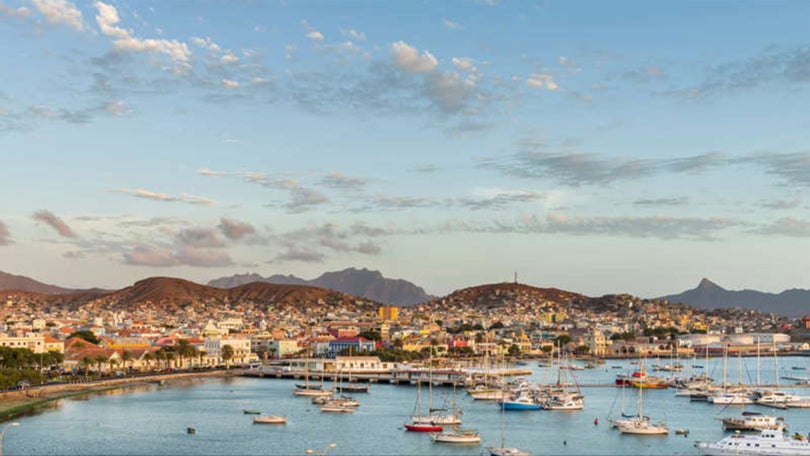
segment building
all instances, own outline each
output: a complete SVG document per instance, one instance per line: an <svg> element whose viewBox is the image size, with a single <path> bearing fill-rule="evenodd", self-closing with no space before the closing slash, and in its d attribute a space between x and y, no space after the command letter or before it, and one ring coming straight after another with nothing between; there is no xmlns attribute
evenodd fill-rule
<svg viewBox="0 0 810 456"><path fill-rule="evenodd" d="M395 306L380 306L378 309L378 315L379 319L386 321L393 321L398 320L399 312L399 308Z"/></svg>
<svg viewBox="0 0 810 456"><path fill-rule="evenodd" d="M44 353L48 350L45 349L45 339L42 334L28 333L29 334L14 336L4 335L0 335L0 346L15 348L23 348L28 349L35 353Z"/></svg>
<svg viewBox="0 0 810 456"><path fill-rule="evenodd" d="M204 344L204 349L207 355L208 362L215 365L219 365L226 364L222 357L222 347L229 344L233 350L233 356L229 363L238 365L247 363L251 357L251 341L247 338L242 338L231 337L227 338L206 338Z"/></svg>
<svg viewBox="0 0 810 456"><path fill-rule="evenodd" d="M375 342L361 337L350 337L348 338L338 338L329 341L327 356L330 358L334 358L345 349L352 348L354 352L359 353L365 351L369 352L375 349Z"/></svg>

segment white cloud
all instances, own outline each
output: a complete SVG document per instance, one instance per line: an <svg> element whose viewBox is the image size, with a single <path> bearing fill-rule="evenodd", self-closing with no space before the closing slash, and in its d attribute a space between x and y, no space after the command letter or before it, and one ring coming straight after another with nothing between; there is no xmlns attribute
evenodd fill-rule
<svg viewBox="0 0 810 456"><path fill-rule="evenodd" d="M81 11L72 3L66 0L32 0L33 4L45 17L48 22L65 24L79 31L84 31L82 15Z"/></svg>
<svg viewBox="0 0 810 456"><path fill-rule="evenodd" d="M26 18L31 15L31 10L26 7L19 7L15 9L2 4L0 4L0 13L5 14L12 17L22 18Z"/></svg>
<svg viewBox="0 0 810 456"><path fill-rule="evenodd" d="M285 57L284 55L285 60L290 61L295 60L296 56L295 55L296 50L297 50L296 46L292 45L287 45L285 48Z"/></svg>
<svg viewBox="0 0 810 456"><path fill-rule="evenodd" d="M221 63L226 64L234 64L239 62L239 58L230 51L227 51L220 59Z"/></svg>
<svg viewBox="0 0 810 456"><path fill-rule="evenodd" d="M367 39L365 33L352 29L340 29L341 33L345 36L347 36L357 41L366 41Z"/></svg>
<svg viewBox="0 0 810 456"><path fill-rule="evenodd" d="M236 81L227 79L222 79L221 84L222 82L222 86L228 89L233 89L237 88L240 84Z"/></svg>
<svg viewBox="0 0 810 456"><path fill-rule="evenodd" d="M173 61L183 67L188 67L191 52L186 44L176 40L154 39L143 39L132 36L131 32L122 28L117 25L120 21L117 10L114 6L98 1L94 3L99 13L95 18L103 35L114 37L113 46L120 51L143 52L165 54Z"/></svg>
<svg viewBox="0 0 810 456"><path fill-rule="evenodd" d="M131 111L127 107L124 101L120 100L110 102L105 105L104 108L106 111L117 116L120 116L126 114Z"/></svg>
<svg viewBox="0 0 810 456"><path fill-rule="evenodd" d="M406 71L416 73L426 73L434 71L437 67L438 63L436 58L429 52L425 51L420 55L417 49L409 45L403 41L399 41L392 44L391 51L394 62L398 67Z"/></svg>
<svg viewBox="0 0 810 456"><path fill-rule="evenodd" d="M213 206L217 204L214 200L207 198L184 193L179 197L143 189L119 189L117 190L112 190L112 192L128 194L135 197L159 201L172 202L184 202L189 204ZM203 171L209 171L207 170L199 170L197 171L204 175Z"/></svg>
<svg viewBox="0 0 810 456"><path fill-rule="evenodd" d="M451 30L459 30L464 28L459 24L453 21L444 19L442 23L443 23L444 27Z"/></svg>
<svg viewBox="0 0 810 456"><path fill-rule="evenodd" d="M210 37L201 38L199 37L192 37L190 40L192 43L202 48L210 50L216 52L221 52L221 47L212 41Z"/></svg>
<svg viewBox="0 0 810 456"><path fill-rule="evenodd" d="M319 42L324 40L323 34L311 26L305 20L301 23L307 32L305 36L310 39Z"/></svg>
<svg viewBox="0 0 810 456"><path fill-rule="evenodd" d="M548 90L555 91L559 90L559 87L551 75L545 74L533 74L526 80L526 84L530 86L535 88Z"/></svg>
<svg viewBox="0 0 810 456"><path fill-rule="evenodd" d="M477 70L472 59L468 58L458 58L454 57L452 60L453 65L460 71L476 72Z"/></svg>

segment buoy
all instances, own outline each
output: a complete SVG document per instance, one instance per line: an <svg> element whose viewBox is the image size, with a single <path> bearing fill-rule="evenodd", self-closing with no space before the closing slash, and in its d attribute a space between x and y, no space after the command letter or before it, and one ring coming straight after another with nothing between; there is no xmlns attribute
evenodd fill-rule
<svg viewBox="0 0 810 456"><path fill-rule="evenodd" d="M598 417L594 419L594 425L598 425L599 421L598 422Z"/></svg>

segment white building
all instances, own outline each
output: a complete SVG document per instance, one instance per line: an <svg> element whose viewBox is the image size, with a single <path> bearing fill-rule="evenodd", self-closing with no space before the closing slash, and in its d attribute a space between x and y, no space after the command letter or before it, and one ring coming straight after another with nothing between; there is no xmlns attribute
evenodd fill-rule
<svg viewBox="0 0 810 456"><path fill-rule="evenodd" d="M249 338L239 337L231 337L229 338L206 338L204 344L204 349L207 355L206 357L209 363L216 365L221 365L226 363L221 357L222 349L225 345L230 345L233 350L233 356L229 363L232 364L245 364L251 360L251 342Z"/></svg>
<svg viewBox="0 0 810 456"><path fill-rule="evenodd" d="M0 334L0 346L15 348L23 348L28 349L35 353L46 353L45 344L45 337L41 334L29 333L23 336L11 336L4 334Z"/></svg>

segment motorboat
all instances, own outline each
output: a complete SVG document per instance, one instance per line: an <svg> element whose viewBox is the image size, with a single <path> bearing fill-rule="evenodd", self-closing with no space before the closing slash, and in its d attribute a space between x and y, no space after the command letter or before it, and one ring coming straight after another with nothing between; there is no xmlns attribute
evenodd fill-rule
<svg viewBox="0 0 810 456"><path fill-rule="evenodd" d="M261 414L261 410L255 409L244 409L243 412L245 414L255 415L259 415Z"/></svg>
<svg viewBox="0 0 810 456"><path fill-rule="evenodd" d="M810 443L805 436L797 434L792 437L786 437L781 426L776 429L767 429L762 431L757 435L748 435L737 433L728 436L716 442L698 442L694 444L700 455L709 456L739 456L762 455L787 456L810 455Z"/></svg>
<svg viewBox="0 0 810 456"><path fill-rule="evenodd" d="M742 413L742 418L725 417L720 419L725 430L738 431L759 431L784 427L783 418L770 415L766 415L756 412L749 412L747 411Z"/></svg>

